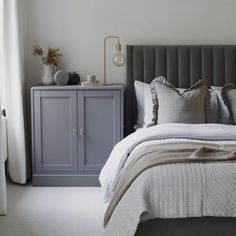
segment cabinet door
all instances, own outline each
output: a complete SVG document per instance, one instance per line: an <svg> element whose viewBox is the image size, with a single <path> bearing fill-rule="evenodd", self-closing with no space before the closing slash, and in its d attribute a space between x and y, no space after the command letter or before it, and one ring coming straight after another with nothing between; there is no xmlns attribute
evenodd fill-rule
<svg viewBox="0 0 236 236"><path fill-rule="evenodd" d="M78 166L80 171L92 171L99 172L105 163L111 152L114 146L121 138L121 107L120 100L121 96L120 91L114 91L98 90L96 91L84 91L78 92L78 120L79 138L78 136L79 148L78 154L79 160L79 164Z"/></svg>
<svg viewBox="0 0 236 236"><path fill-rule="evenodd" d="M34 91L34 135L35 169L36 172L44 172L51 171L49 172L76 171L77 169L77 112L76 97L77 95L75 91Z"/></svg>

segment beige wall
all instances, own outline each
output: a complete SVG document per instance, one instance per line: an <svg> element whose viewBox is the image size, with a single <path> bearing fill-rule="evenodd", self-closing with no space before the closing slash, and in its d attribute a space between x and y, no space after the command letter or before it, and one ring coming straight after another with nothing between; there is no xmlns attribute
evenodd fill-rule
<svg viewBox="0 0 236 236"><path fill-rule="evenodd" d="M25 12L26 22L25 26L26 38L26 60L27 82L29 86L40 82L40 68L41 64L39 59L33 57L31 53L33 44L39 44L43 47L52 46L61 48L64 55L60 68L67 70L79 70L83 78L87 74L96 74L99 79L102 80L103 74L103 40L106 35L113 34L120 35L123 45L130 44L236 44L236 0L122 0L118 1L112 0L24 0L29 4L25 8ZM108 80L111 82L125 82L125 67L121 69L113 67L110 63L108 70ZM108 46L111 53L114 50L111 41Z"/></svg>

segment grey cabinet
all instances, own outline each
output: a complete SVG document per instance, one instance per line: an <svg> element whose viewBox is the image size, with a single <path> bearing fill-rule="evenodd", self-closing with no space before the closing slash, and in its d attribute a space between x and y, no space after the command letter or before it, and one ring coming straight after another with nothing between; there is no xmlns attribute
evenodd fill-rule
<svg viewBox="0 0 236 236"><path fill-rule="evenodd" d="M63 87L49 86L40 86L31 88L32 122L32 148L33 170L33 184L36 186L97 186L99 173L115 144L123 138L123 86L109 86L98 88L83 88L79 86L67 86Z"/></svg>

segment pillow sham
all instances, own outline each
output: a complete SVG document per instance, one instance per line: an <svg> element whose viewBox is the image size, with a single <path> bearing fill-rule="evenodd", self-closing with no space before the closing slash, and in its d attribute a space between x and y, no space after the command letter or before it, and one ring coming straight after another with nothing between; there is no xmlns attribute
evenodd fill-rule
<svg viewBox="0 0 236 236"><path fill-rule="evenodd" d="M152 125L156 124L156 117L155 113L153 116L153 107L154 105L152 97L151 88L151 84L146 83L139 81L135 81L134 84L137 103L137 121L135 127L134 126L135 129L143 127L148 127ZM221 103L225 108L227 112L228 110L222 98L221 93L221 88L217 87L212 87L210 90L211 99L210 100L210 114L208 118L208 123L223 123L221 122L220 122L218 117L222 117L221 120L227 120L227 118L223 118L226 116L219 116L218 102L219 98L218 97L218 93L215 92L219 90L219 95L221 99L219 106ZM187 89L181 88L177 88L181 94L182 93ZM230 116L229 111L228 113L228 121Z"/></svg>
<svg viewBox="0 0 236 236"><path fill-rule="evenodd" d="M230 114L230 119L231 123L236 124L236 87L232 84L226 84L222 89L222 97L227 107Z"/></svg>
<svg viewBox="0 0 236 236"><path fill-rule="evenodd" d="M153 124L154 124L153 119L153 103L151 91L151 85L140 81L135 81L134 84L136 97L137 103L137 122L135 126L135 129L139 127L147 127Z"/></svg>
<svg viewBox="0 0 236 236"><path fill-rule="evenodd" d="M203 81L199 81L190 88L185 90L181 93L162 76L160 76L153 80L151 84L152 88L152 92L154 100L154 114L158 124L167 123L188 123L193 124L206 123L209 115L210 105L210 93L207 87Z"/></svg>
<svg viewBox="0 0 236 236"><path fill-rule="evenodd" d="M217 117L218 117L217 123L226 124L232 124L231 116L227 106L226 105L222 96L222 87L212 86L211 87L212 92L216 94L218 103L218 113Z"/></svg>

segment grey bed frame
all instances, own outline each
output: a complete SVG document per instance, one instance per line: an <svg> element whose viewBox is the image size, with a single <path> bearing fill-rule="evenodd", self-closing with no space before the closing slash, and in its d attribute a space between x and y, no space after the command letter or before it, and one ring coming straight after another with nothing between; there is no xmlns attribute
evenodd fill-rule
<svg viewBox="0 0 236 236"><path fill-rule="evenodd" d="M168 81L177 87L188 88L198 80L202 79L206 82L208 86L222 86L226 83L236 83L236 45L160 45L156 46L152 45L129 45L127 48L127 81L125 95L125 133L127 135L133 132L133 128L136 121L137 112L137 108L134 87L134 80L150 83L157 75L163 75L167 77ZM200 218L174 219L155 219L144 223L140 223L135 236L151 236L155 235L160 236L193 236L198 235L205 236L231 236L236 235L236 218L227 218L204 217Z"/></svg>

